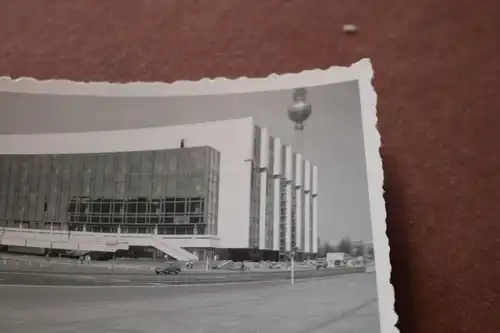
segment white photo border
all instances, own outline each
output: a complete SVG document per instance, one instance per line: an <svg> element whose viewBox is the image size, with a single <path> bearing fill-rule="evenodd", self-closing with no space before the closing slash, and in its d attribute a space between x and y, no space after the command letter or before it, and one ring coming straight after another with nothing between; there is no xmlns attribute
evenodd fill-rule
<svg viewBox="0 0 500 333"><path fill-rule="evenodd" d="M22 78L14 79L7 77L0 77L0 91L18 93L61 95L84 95L116 97L156 97L179 96L214 95L293 89L297 87L312 87L358 80L359 85L368 186L371 222L376 261L376 273L380 324L382 333L394 333L400 331L395 327L398 317L394 309L395 296L393 287L390 282L391 268L389 255L390 249L386 232L386 215L383 186L384 179L382 162L379 150L381 143L381 139L377 127L377 117L376 112L377 96L372 83L374 74L371 61L366 58L348 67L334 67L324 70L308 70L293 74L273 74L263 78L252 78L242 77L235 79L218 78L212 79L202 79L198 81L178 81L171 83L156 82L152 83L139 82L127 83L87 82L78 82L67 80L38 80L31 78Z"/></svg>

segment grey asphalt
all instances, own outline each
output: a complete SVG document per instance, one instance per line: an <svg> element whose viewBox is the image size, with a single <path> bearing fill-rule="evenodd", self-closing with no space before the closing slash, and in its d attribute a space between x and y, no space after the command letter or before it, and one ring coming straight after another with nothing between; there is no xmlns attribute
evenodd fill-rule
<svg viewBox="0 0 500 333"><path fill-rule="evenodd" d="M62 271L53 271L41 268L35 269L25 269L16 271L0 266L0 285L53 286L137 286L160 285L179 285L244 283L289 281L291 277L290 271L263 272L255 271L237 272L211 271L210 273L185 271L177 275L156 275L153 271L124 273L110 270L106 272L98 271L94 272L74 270ZM322 269L320 270L304 270L295 272L295 280L315 278L322 278L339 275L350 274L364 274L362 269Z"/></svg>
<svg viewBox="0 0 500 333"><path fill-rule="evenodd" d="M20 287L5 285L0 288L0 332L30 333L34 332L67 333L100 332L123 333L188 332L211 333L254 333L258 332L287 333L380 333L379 324L375 275L363 273L343 275L313 279L299 279L293 286L287 281L278 279L270 282L258 280L253 283L196 285L156 285L142 286L134 285L109 287L105 285L74 287ZM76 278L78 274L62 274L61 281ZM131 280L144 278L136 275L129 275ZM5 279L10 273L4 272L0 279ZM120 275L124 280L126 275Z"/></svg>

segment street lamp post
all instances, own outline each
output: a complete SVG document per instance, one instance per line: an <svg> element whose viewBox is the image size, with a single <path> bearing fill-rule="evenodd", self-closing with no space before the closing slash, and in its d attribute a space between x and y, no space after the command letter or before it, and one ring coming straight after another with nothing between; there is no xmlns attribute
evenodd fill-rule
<svg viewBox="0 0 500 333"><path fill-rule="evenodd" d="M298 249L296 248L295 248L291 250L293 251L288 252L290 253L288 254L291 261L291 267L290 265L291 275L291 284L294 284L295 282L295 255Z"/></svg>

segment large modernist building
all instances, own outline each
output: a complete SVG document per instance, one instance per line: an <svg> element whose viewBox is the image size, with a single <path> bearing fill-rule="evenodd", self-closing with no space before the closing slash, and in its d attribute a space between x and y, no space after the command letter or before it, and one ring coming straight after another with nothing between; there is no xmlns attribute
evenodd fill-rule
<svg viewBox="0 0 500 333"><path fill-rule="evenodd" d="M276 260L295 248L301 257L317 253L318 169L275 137L270 136L266 129L256 126L251 118L240 119L167 127L99 132L17 135L0 135L0 244L7 247L112 252L134 248L154 249L180 260L194 260L216 255L220 258L240 260L255 257Z"/></svg>

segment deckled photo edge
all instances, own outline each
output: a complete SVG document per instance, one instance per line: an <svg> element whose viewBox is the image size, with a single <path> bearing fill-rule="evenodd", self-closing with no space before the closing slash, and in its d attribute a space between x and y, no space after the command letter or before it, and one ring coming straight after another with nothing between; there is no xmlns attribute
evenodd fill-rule
<svg viewBox="0 0 500 333"><path fill-rule="evenodd" d="M187 81L181 80L170 83L150 82L111 83L107 82L78 82L67 80L40 80L24 77L13 79L9 77L0 77L0 91L18 93L65 95L87 95L107 97L157 97L180 96L216 95L251 92L258 92L291 89L301 86L305 88L358 80L359 86L368 186L371 222L375 252L378 301L380 317L381 333L399 332L395 325L398 319L394 309L395 296L393 287L390 282L391 268L389 255L390 249L386 231L386 213L383 192L384 176L380 152L381 138L377 128L377 95L372 83L374 73L370 59L365 58L347 67L341 67L335 66L325 69L306 70L299 73L271 74L267 77L257 78L240 77L235 79L220 78L210 79L204 78L198 81Z"/></svg>

